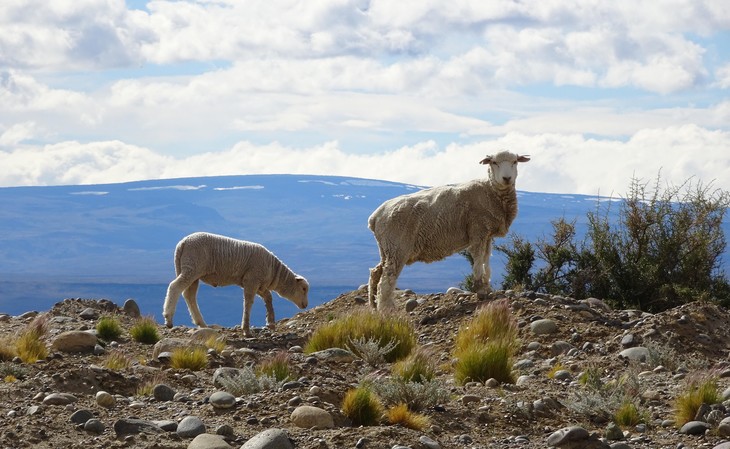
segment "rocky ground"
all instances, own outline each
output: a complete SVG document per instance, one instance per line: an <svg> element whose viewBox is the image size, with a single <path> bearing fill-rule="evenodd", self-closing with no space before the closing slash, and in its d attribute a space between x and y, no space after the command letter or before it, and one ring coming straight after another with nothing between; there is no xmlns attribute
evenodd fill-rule
<svg viewBox="0 0 730 449"><path fill-rule="evenodd" d="M320 325L365 305L365 290L347 293L329 302L277 323L276 330L256 329L254 338L245 338L239 329L217 328L227 345L221 352L209 351L209 368L197 372L176 370L157 358L155 347L133 341L126 332L116 341L95 352L75 353L53 348L48 358L33 364L4 362L3 369L17 372L19 380L0 383L0 447L173 448L213 448L222 447L269 448L536 448L540 447L687 448L730 448L727 425L720 424L730 413L721 403L702 411L695 426L681 430L673 423L675 398L687 390L688 383L709 374L716 376L721 397L730 385L730 312L716 305L698 302L654 315L625 310L611 310L600 300L577 301L560 297L502 292L496 296L507 296L520 329L520 348L514 364L519 378L516 384L472 383L460 387L453 381L451 349L457 330L483 302L474 295L454 292L421 296L404 291L397 301L415 327L419 343L432 349L442 370L438 377L448 399L424 411L431 423L422 432L396 426L353 427L340 410L344 394L364 377L388 376L388 364L374 368L361 360L316 357L301 351L311 333ZM278 351L288 352L296 380L276 389L239 397L227 405L219 404L213 377L219 368L249 366ZM135 312L105 300L64 300L48 311L50 330L46 338L49 349L64 331L95 329L98 317L115 313L125 330L132 326ZM600 372L601 382L619 389L634 388L645 423L616 431L606 419L605 404L590 404L588 389L578 381L581 372ZM314 429L291 416L304 405L318 408L331 418L332 428ZM0 337L10 338L33 319L34 312L18 316L0 316ZM134 361L129 368L113 371L102 366L109 351L120 351ZM190 339L195 329L180 327L169 329L159 326L161 338ZM142 384L168 385L153 395L138 393ZM573 427L574 442L560 441L561 429ZM192 438L204 430L216 438ZM139 423L154 423L151 429Z"/></svg>

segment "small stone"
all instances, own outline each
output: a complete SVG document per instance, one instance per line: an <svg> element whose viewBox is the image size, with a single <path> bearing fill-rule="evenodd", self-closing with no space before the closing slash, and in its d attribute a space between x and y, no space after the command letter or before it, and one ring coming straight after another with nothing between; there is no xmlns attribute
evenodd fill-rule
<svg viewBox="0 0 730 449"><path fill-rule="evenodd" d="M416 309L417 306L419 305L417 300L413 298L411 298L407 300L405 304L405 308L406 312L410 312Z"/></svg>
<svg viewBox="0 0 730 449"><path fill-rule="evenodd" d="M206 432L206 428L204 424L201 419L196 416L187 416L178 423L176 433L177 435L184 438L193 438L197 436Z"/></svg>
<svg viewBox="0 0 730 449"><path fill-rule="evenodd" d="M217 391L210 396L209 401L212 406L217 409L230 409L236 405L236 398L231 394L227 392L223 391Z"/></svg>
<svg viewBox="0 0 730 449"><path fill-rule="evenodd" d="M93 333L75 330L73 331L67 331L60 334L55 338L51 345L52 349L56 351L69 353L82 352L92 353L97 343L97 337Z"/></svg>
<svg viewBox="0 0 730 449"><path fill-rule="evenodd" d="M466 405L472 403L476 403L480 402L481 398L479 396L471 394L467 394L463 396L462 396L461 400L462 404Z"/></svg>
<svg viewBox="0 0 730 449"><path fill-rule="evenodd" d="M83 424L94 417L93 413L89 410L84 409L80 409L73 413L70 418L71 422L75 424Z"/></svg>
<svg viewBox="0 0 730 449"><path fill-rule="evenodd" d="M116 400L113 395L105 391L98 391L95 396L95 398L97 405L107 408L113 407L116 403Z"/></svg>
<svg viewBox="0 0 730 449"><path fill-rule="evenodd" d="M218 435L231 437L235 435L234 430L230 425L225 424L218 426L215 430L215 434Z"/></svg>
<svg viewBox="0 0 730 449"><path fill-rule="evenodd" d="M152 422L138 419L119 419L112 425L117 436L131 435L141 433L163 433L162 429Z"/></svg>
<svg viewBox="0 0 730 449"><path fill-rule="evenodd" d="M81 312L79 313L79 317L86 320L94 320L98 318L99 317L99 313L96 309L90 308L86 308Z"/></svg>
<svg viewBox="0 0 730 449"><path fill-rule="evenodd" d="M719 424L717 429L720 436L727 438L730 437L730 417L725 417L727 418L722 419Z"/></svg>
<svg viewBox="0 0 730 449"><path fill-rule="evenodd" d="M344 349L338 348L331 348L319 351L310 354L320 360L324 360L334 362L348 363L353 361L358 358L355 354L350 351Z"/></svg>
<svg viewBox="0 0 730 449"><path fill-rule="evenodd" d="M88 432L98 434L102 434L105 430L105 426L99 419L92 418L85 422L83 429Z"/></svg>
<svg viewBox="0 0 730 449"><path fill-rule="evenodd" d="M587 440L590 436L589 432L584 428L577 426L572 426L570 427L566 427L554 432L548 437L547 442L548 446L562 446L579 441Z"/></svg>
<svg viewBox="0 0 730 449"><path fill-rule="evenodd" d="M139 306L135 300L130 298L126 300L123 306L123 311L129 316L133 318L137 318L141 317L141 312Z"/></svg>
<svg viewBox="0 0 730 449"><path fill-rule="evenodd" d="M153 396L156 400L165 402L174 400L175 392L172 388L165 384L158 384L153 387Z"/></svg>
<svg viewBox="0 0 730 449"><path fill-rule="evenodd" d="M232 447L219 435L215 435L203 433L196 436L195 437L188 446L187 449L229 449Z"/></svg>
<svg viewBox="0 0 730 449"><path fill-rule="evenodd" d="M43 405L67 405L77 401L78 399L74 396L68 393L53 393L43 398Z"/></svg>
<svg viewBox="0 0 730 449"><path fill-rule="evenodd" d="M330 413L318 407L308 406L304 405L297 408L292 412L291 417L292 422L298 427L303 428L315 428L317 429L334 428L334 422Z"/></svg>
<svg viewBox="0 0 730 449"><path fill-rule="evenodd" d="M243 444L240 449L294 449L293 445L285 431L281 429L268 429L256 435Z"/></svg>
<svg viewBox="0 0 730 449"><path fill-rule="evenodd" d="M419 437L419 442L427 449L441 449L441 447L437 442L430 438L424 435L424 436Z"/></svg>
<svg viewBox="0 0 730 449"><path fill-rule="evenodd" d="M680 428L679 432L683 434L694 435L704 435L706 431L711 428L710 424L704 422L698 421L690 421L685 424Z"/></svg>
<svg viewBox="0 0 730 449"><path fill-rule="evenodd" d="M613 422L608 424L606 429L605 434L606 439L615 441L619 440L623 440L625 438L623 432L618 425Z"/></svg>
<svg viewBox="0 0 730 449"><path fill-rule="evenodd" d="M550 334L558 332L558 328L555 322L549 319L539 319L530 323L530 328L533 333L537 335L541 335Z"/></svg>
<svg viewBox="0 0 730 449"><path fill-rule="evenodd" d="M619 357L635 361L646 362L649 358L649 351L646 347L637 346L635 347L625 349L619 353Z"/></svg>
<svg viewBox="0 0 730 449"><path fill-rule="evenodd" d="M166 432L175 432L177 429L178 424L176 421L168 420L156 420L158 421L153 421L153 423Z"/></svg>

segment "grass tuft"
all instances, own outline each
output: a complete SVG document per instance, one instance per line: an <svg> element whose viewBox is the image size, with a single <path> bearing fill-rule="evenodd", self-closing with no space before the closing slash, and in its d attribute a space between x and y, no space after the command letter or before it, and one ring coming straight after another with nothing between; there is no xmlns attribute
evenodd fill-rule
<svg viewBox="0 0 730 449"><path fill-rule="evenodd" d="M400 425L407 428L419 431L422 431L430 425L430 420L427 416L411 411L406 404L400 404L389 409L386 414L387 419L390 424L396 425Z"/></svg>
<svg viewBox="0 0 730 449"><path fill-rule="evenodd" d="M640 412L637 406L633 401L625 400L615 413L614 420L616 424L623 428L632 428L638 424L645 421L645 419Z"/></svg>
<svg viewBox="0 0 730 449"><path fill-rule="evenodd" d="M675 421L677 426L681 426L690 421L694 420L698 410L702 404L712 405L718 403L720 399L717 380L715 377L711 376L702 380L690 382L686 391L678 396L675 401Z"/></svg>
<svg viewBox="0 0 730 449"><path fill-rule="evenodd" d="M380 421L383 415L383 407L379 399L368 386L362 385L354 389L349 390L344 397L342 405L342 413L351 420L354 426L370 426L377 425Z"/></svg>
<svg viewBox="0 0 730 449"><path fill-rule="evenodd" d="M185 347L183 348L177 348L173 350L170 359L171 367L177 369L188 369L194 371L198 371L206 368L208 364L207 349L203 347L193 347L191 348Z"/></svg>
<svg viewBox="0 0 730 449"><path fill-rule="evenodd" d="M157 323L150 317L142 317L136 321L136 322L130 329L130 334L133 340L145 344L155 344L160 340Z"/></svg>
<svg viewBox="0 0 730 449"><path fill-rule="evenodd" d="M430 381L436 376L435 355L430 351L419 348L404 359L399 361L394 364L391 371L394 376L406 382L412 382L421 383Z"/></svg>
<svg viewBox="0 0 730 449"><path fill-rule="evenodd" d="M96 333L99 338L107 342L115 340L119 338L122 333L122 329L117 318L112 316L102 316L99 320L96 326Z"/></svg>
<svg viewBox="0 0 730 449"><path fill-rule="evenodd" d="M224 350L226 346L226 342L225 337L220 337L212 335L205 341L205 345L207 348L215 350L216 353L220 353Z"/></svg>
<svg viewBox="0 0 730 449"><path fill-rule="evenodd" d="M459 353L467 349L473 344L492 342L501 342L501 346L511 346L513 353L518 347L518 326L511 314L509 303L507 299L501 299L489 303L477 309L472 319L460 327L455 340L455 348L454 353L458 356Z"/></svg>
<svg viewBox="0 0 730 449"><path fill-rule="evenodd" d="M8 337L0 337L0 361L10 361L16 357L17 353L15 347L15 341Z"/></svg>
<svg viewBox="0 0 730 449"><path fill-rule="evenodd" d="M115 371L123 370L131 366L131 359L122 352L117 350L107 353L103 360L102 365L106 368Z"/></svg>
<svg viewBox="0 0 730 449"><path fill-rule="evenodd" d="M272 377L278 382L282 382L289 379L291 375L290 360L289 354L280 350L279 352L261 361L258 365L256 371L258 376L264 375Z"/></svg>
<svg viewBox="0 0 730 449"><path fill-rule="evenodd" d="M15 341L15 351L20 359L25 363L34 363L39 360L45 359L48 355L48 350L43 340L48 331L48 319L46 315L39 315L22 330Z"/></svg>
<svg viewBox="0 0 730 449"><path fill-rule="evenodd" d="M385 316L367 307L363 307L348 315L335 319L317 328L311 336L305 347L305 352L310 353L330 348L347 348L351 346L353 341L376 341L379 347L384 348L391 344L395 344L394 348L384 355L385 361L390 363L404 358L409 355L416 345L416 336L412 326L405 317L392 315ZM357 351L357 347L352 347L352 351Z"/></svg>
<svg viewBox="0 0 730 449"><path fill-rule="evenodd" d="M471 381L484 382L492 377L501 383L515 383L515 378L512 368L512 347L510 343L498 342L490 342L492 343L473 344L460 352L456 363L454 367L455 372L454 376L457 384L463 385Z"/></svg>

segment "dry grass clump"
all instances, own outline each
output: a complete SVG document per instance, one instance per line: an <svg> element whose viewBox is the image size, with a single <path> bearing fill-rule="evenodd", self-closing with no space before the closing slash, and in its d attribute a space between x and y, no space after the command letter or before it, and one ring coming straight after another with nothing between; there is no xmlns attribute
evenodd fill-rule
<svg viewBox="0 0 730 449"><path fill-rule="evenodd" d="M283 351L279 351L273 355L266 358L259 363L256 369L257 377L264 375L272 377L278 382L282 382L287 380L291 377L290 359L289 354Z"/></svg>
<svg viewBox="0 0 730 449"><path fill-rule="evenodd" d="M45 359L48 355L48 350L43 339L47 334L48 330L48 319L46 315L40 315L35 318L23 329L19 333L15 341L15 351L18 357L25 363L34 363L39 360Z"/></svg>
<svg viewBox="0 0 730 449"><path fill-rule="evenodd" d="M13 339L7 336L2 336L4 337L0 337L0 361L11 361L17 354L15 348L15 344Z"/></svg>
<svg viewBox="0 0 730 449"><path fill-rule="evenodd" d="M135 396L152 396L154 388L154 386L164 382L164 378L161 374L156 374L151 378L147 379L138 386L135 392Z"/></svg>
<svg viewBox="0 0 730 449"><path fill-rule="evenodd" d="M158 342L160 338L155 320L151 317L142 317L136 321L136 322L130 329L130 334L134 341L146 344L154 344Z"/></svg>
<svg viewBox="0 0 730 449"><path fill-rule="evenodd" d="M396 425L400 425L407 428L419 431L422 431L430 425L430 420L427 416L411 411L406 404L400 404L389 409L386 413L387 421L391 424Z"/></svg>
<svg viewBox="0 0 730 449"><path fill-rule="evenodd" d="M472 319L460 327L455 340L454 356L458 359L454 367L456 383L463 384L470 381L484 382L492 377L503 383L514 383L515 375L512 370L513 358L518 346L517 331L518 327L511 314L508 301L504 299L500 299L478 309Z"/></svg>
<svg viewBox="0 0 730 449"><path fill-rule="evenodd" d="M698 410L702 404L712 405L720 402L720 396L718 392L718 385L717 378L713 376L709 376L703 379L691 381L688 385L686 390L675 399L675 421L677 426L681 426L690 421L694 420Z"/></svg>
<svg viewBox="0 0 730 449"><path fill-rule="evenodd" d="M122 333L122 329L118 319L112 316L102 316L99 320L96 326L96 333L99 338L105 341L112 341L118 339Z"/></svg>
<svg viewBox="0 0 730 449"><path fill-rule="evenodd" d="M624 401L615 413L614 416L614 420L616 424L623 428L633 428L638 424L645 421L645 416L643 416L636 404L629 400L624 400Z"/></svg>
<svg viewBox="0 0 730 449"><path fill-rule="evenodd" d="M372 341L382 348L395 344L394 348L384 355L385 361L390 363L408 356L416 345L416 336L413 327L406 318L396 315L383 315L369 308L363 307L348 315L335 319L317 328L311 336L305 347L305 352L310 353L330 348L351 348L351 350L358 351L352 341Z"/></svg>
<svg viewBox="0 0 730 449"><path fill-rule="evenodd" d="M354 389L349 390L344 397L342 405L342 413L351 420L354 426L370 426L377 425L380 421L383 415L383 407L377 395L373 393L370 387L366 385L362 385Z"/></svg>
<svg viewBox="0 0 730 449"><path fill-rule="evenodd" d="M198 371L206 368L208 364L207 349L203 347L186 347L182 348L177 348L173 350L170 359L170 364L172 368L179 369L188 369L194 371Z"/></svg>
<svg viewBox="0 0 730 449"><path fill-rule="evenodd" d="M433 352L420 348L411 353L408 357L397 362L392 367L391 371L394 376L406 382L416 382L420 383L430 381L436 376L436 359Z"/></svg>
<svg viewBox="0 0 730 449"><path fill-rule="evenodd" d="M123 370L131 366L132 360L126 355L123 352L116 350L107 353L103 360L102 365L106 368L115 371Z"/></svg>
<svg viewBox="0 0 730 449"><path fill-rule="evenodd" d="M226 342L224 337L219 337L212 335L205 341L205 345L207 348L215 350L217 354L221 352L226 348Z"/></svg>

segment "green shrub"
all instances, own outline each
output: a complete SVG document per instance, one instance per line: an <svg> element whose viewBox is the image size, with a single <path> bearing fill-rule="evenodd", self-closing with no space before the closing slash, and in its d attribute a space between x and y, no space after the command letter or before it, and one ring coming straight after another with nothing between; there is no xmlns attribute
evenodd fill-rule
<svg viewBox="0 0 730 449"><path fill-rule="evenodd" d="M158 326L154 319L150 317L142 317L136 321L136 322L130 329L130 334L133 340L146 344L156 344L160 339L157 326Z"/></svg>
<svg viewBox="0 0 730 449"><path fill-rule="evenodd" d="M383 407L378 397L373 393L369 387L364 384L354 389L349 390L344 397L342 405L342 413L351 420L354 426L368 426L377 425L381 420L383 413Z"/></svg>
<svg viewBox="0 0 730 449"><path fill-rule="evenodd" d="M194 371L198 371L206 368L208 364L207 353L207 349L203 347L185 347L183 348L177 348L173 350L170 359L170 364L172 368L181 369L188 369Z"/></svg>
<svg viewBox="0 0 730 449"><path fill-rule="evenodd" d="M630 308L658 312L701 298L716 300L725 305L730 304L730 284L721 268L722 256L727 245L722 225L730 203L730 192L689 180L679 186L663 187L659 175L653 187L634 178L623 201L598 203L596 211L587 214L587 232L582 242L576 242L575 223L560 219L553 222L552 237L538 239L533 252L532 245L513 235L511 243L494 247L508 257L508 274L504 281L523 285L526 289L581 298L591 296L609 299L619 308ZM535 256L541 262L535 267Z"/></svg>
<svg viewBox="0 0 730 449"><path fill-rule="evenodd" d="M362 307L349 315L335 319L317 328L310 337L304 349L306 353L310 353L330 348L349 348L356 351L351 342L360 340L365 341L371 340L377 343L380 348L395 343L395 347L384 356L387 362L393 362L408 356L416 344L416 335L410 323L403 317L396 315L383 315L369 308ZM359 356L363 355L355 353Z"/></svg>
<svg viewBox="0 0 730 449"><path fill-rule="evenodd" d="M96 333L99 338L105 341L112 341L118 339L122 333L122 329L117 318L112 316L102 316L99 320L96 326Z"/></svg>
<svg viewBox="0 0 730 449"><path fill-rule="evenodd" d="M514 383L515 379L512 369L513 362L512 359L513 351L511 343L503 341L495 341L493 342L473 344L460 351L454 368L455 374L454 374L457 384L462 385L470 381L483 382L491 378L493 378L502 383Z"/></svg>

